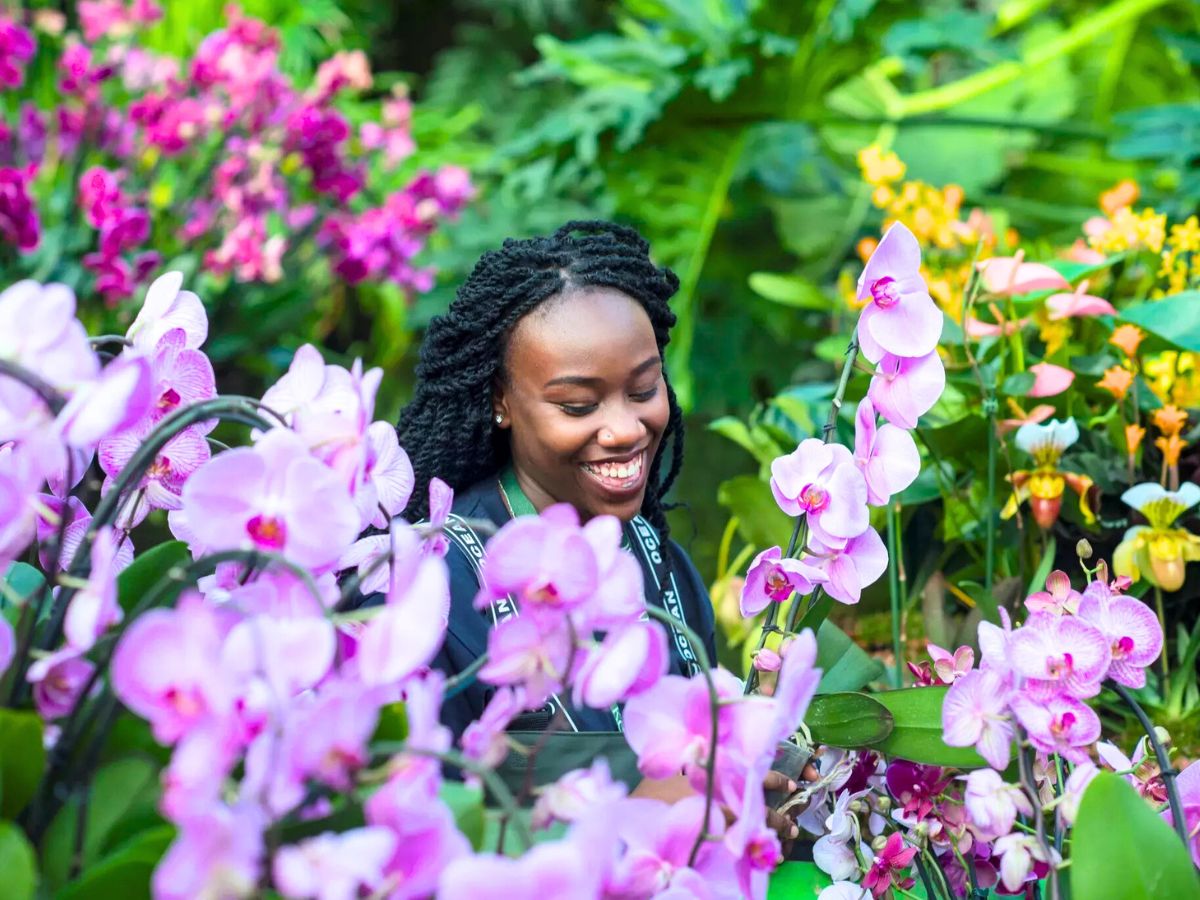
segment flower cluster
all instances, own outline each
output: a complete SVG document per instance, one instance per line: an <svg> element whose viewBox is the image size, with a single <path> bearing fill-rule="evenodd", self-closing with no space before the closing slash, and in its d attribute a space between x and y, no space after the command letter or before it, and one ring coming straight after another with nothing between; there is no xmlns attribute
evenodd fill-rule
<svg viewBox="0 0 1200 900"><path fill-rule="evenodd" d="M134 43L138 31L162 16L153 0L99 0L80 5L81 35L35 35L14 21L0 17L0 91L21 86L21 65L38 52L56 54L61 100L54 111L23 103L14 123L0 120L0 239L25 254L38 248L43 227L95 230L95 250L82 259L95 278L95 291L111 304L133 295L164 258L195 251L216 285L229 280L267 284L280 281L286 265L319 257L331 275L350 284L368 280L393 284L410 293L429 290L433 275L414 261L438 225L458 213L474 192L466 172L457 166L403 173L397 168L416 150L410 134L411 107L402 89L380 104L357 100L373 83L364 53L339 53L322 63L307 89L282 73L279 64L281 45L276 31L230 7L227 27L205 37L191 59L181 61L152 54ZM50 208L39 210L29 183L44 171L49 179L76 172L79 219L55 222Z"/></svg>

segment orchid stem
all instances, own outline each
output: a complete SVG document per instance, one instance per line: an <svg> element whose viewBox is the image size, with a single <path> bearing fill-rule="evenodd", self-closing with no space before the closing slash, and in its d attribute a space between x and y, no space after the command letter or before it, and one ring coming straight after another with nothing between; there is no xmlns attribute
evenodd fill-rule
<svg viewBox="0 0 1200 900"><path fill-rule="evenodd" d="M1173 825L1185 848L1189 847L1188 830L1176 783L1177 772L1172 768L1168 754L1158 737L1154 726L1138 702L1126 687L1114 681L1110 681L1109 685L1114 691L1132 710L1146 734L1149 742L1153 748L1163 781L1167 791Z"/></svg>
<svg viewBox="0 0 1200 900"><path fill-rule="evenodd" d="M894 659L894 676L896 688L903 687L903 638L901 626L901 613L902 607L900 569L900 505L889 503L887 510L888 552L889 561L888 576L889 597L891 613L891 624Z"/></svg>
<svg viewBox="0 0 1200 900"><path fill-rule="evenodd" d="M1166 691L1170 675L1168 644L1166 638L1167 633L1165 611L1161 587L1155 584L1155 601L1158 620L1164 637L1162 650L1159 661L1164 692Z"/></svg>

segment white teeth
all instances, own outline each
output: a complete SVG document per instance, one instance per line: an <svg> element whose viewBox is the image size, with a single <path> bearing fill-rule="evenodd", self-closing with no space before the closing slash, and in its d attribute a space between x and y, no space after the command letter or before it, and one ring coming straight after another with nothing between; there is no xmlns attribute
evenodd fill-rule
<svg viewBox="0 0 1200 900"><path fill-rule="evenodd" d="M592 473L599 476L616 480L626 480L639 476L642 468L643 457L640 455L626 463L616 464L611 463L591 464L583 464L583 468Z"/></svg>

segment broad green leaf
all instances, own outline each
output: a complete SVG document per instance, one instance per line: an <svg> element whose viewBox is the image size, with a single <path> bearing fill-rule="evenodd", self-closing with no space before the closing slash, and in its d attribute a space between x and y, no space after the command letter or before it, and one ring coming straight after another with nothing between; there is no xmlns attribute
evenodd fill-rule
<svg viewBox="0 0 1200 900"><path fill-rule="evenodd" d="M984 767L987 763L970 747L951 747L942 740L942 704L948 688L943 685L881 692L871 695L891 712L893 719L893 730L887 738L875 745L876 749L886 754L919 763L969 769Z"/></svg>
<svg viewBox="0 0 1200 900"><path fill-rule="evenodd" d="M468 839L475 850L482 849L485 830L485 814L482 789L468 786L460 782L447 780L443 782L438 794L453 813L457 827Z"/></svg>
<svg viewBox="0 0 1200 900"><path fill-rule="evenodd" d="M121 836L127 838L148 828L161 825L162 821L156 810L159 788L158 768L148 760L130 757L116 761L97 770L93 779L88 805L83 847L83 870L87 872ZM48 884L53 890L67 881L75 846L79 806L77 797L63 808L50 825L42 842L43 871Z"/></svg>
<svg viewBox="0 0 1200 900"><path fill-rule="evenodd" d="M770 876L767 896L769 900L810 900L817 897L824 888L832 884L832 879L813 862L785 861L778 866Z"/></svg>
<svg viewBox="0 0 1200 900"><path fill-rule="evenodd" d="M817 665L824 671L817 691L824 693L858 690L871 681L881 676L883 672L883 665L868 654L836 625L826 619L821 622L817 632L818 652Z"/></svg>
<svg viewBox="0 0 1200 900"><path fill-rule="evenodd" d="M767 483L754 476L739 476L722 483L718 489L718 502L739 519L739 531L746 541L759 547L784 546L793 527L793 520L777 506Z"/></svg>
<svg viewBox="0 0 1200 900"><path fill-rule="evenodd" d="M38 877L33 849L23 833L14 823L0 820L0 879L3 885L2 894L8 900L33 900L38 884Z"/></svg>
<svg viewBox="0 0 1200 900"><path fill-rule="evenodd" d="M27 601L35 591L41 588L45 581L43 574L33 566L23 562L13 562L4 573L3 579L6 589L0 593L0 609L11 602L22 601Z"/></svg>
<svg viewBox="0 0 1200 900"><path fill-rule="evenodd" d="M173 567L190 560L190 554L185 543L180 541L168 541L140 554L118 577L117 582L119 603L125 612L129 613L142 599L166 574ZM181 584L163 597L163 602L170 600L183 588Z"/></svg>
<svg viewBox="0 0 1200 900"><path fill-rule="evenodd" d="M966 593L975 603L986 621L996 624L1000 622L998 601L993 591L988 591L983 584L970 580L960 580L957 584L958 588Z"/></svg>
<svg viewBox="0 0 1200 900"><path fill-rule="evenodd" d="M174 828L164 826L140 833L117 848L97 864L55 894L56 900L149 900L153 871L174 837Z"/></svg>
<svg viewBox="0 0 1200 900"><path fill-rule="evenodd" d="M35 712L4 709L0 709L0 818L12 819L21 812L34 795L45 767L46 757L43 741L43 727L41 718Z"/></svg>
<svg viewBox="0 0 1200 900"><path fill-rule="evenodd" d="M748 281L751 290L765 299L786 306L797 308L824 311L832 307L832 300L813 282L799 276L765 272L755 272L750 275Z"/></svg>
<svg viewBox="0 0 1200 900"><path fill-rule="evenodd" d="M1035 381L1035 377L1034 373L1027 371L1012 374L1006 378L1000 388L1000 391L1004 394L1012 396L1025 396L1033 386Z"/></svg>
<svg viewBox="0 0 1200 900"><path fill-rule="evenodd" d="M1122 311L1120 319L1138 326L1183 350L1200 353L1200 291L1189 291L1131 307Z"/></svg>
<svg viewBox="0 0 1200 900"><path fill-rule="evenodd" d="M890 734L892 729L892 717L888 709L868 694L853 692L839 692L814 696L803 720L816 744L851 749L859 748L880 742Z"/></svg>
<svg viewBox="0 0 1200 900"><path fill-rule="evenodd" d="M1037 569L1030 581L1026 591L1026 595L1044 590L1047 577L1053 569L1056 551L1056 541L1054 536L1050 536L1047 541L1044 553Z"/></svg>
<svg viewBox="0 0 1200 900"><path fill-rule="evenodd" d="M1101 772L1085 787L1071 839L1070 878L1072 896L1080 898L1118 897L1124 900L1185 900L1200 897L1200 882L1188 851L1170 826L1124 779L1110 772Z"/></svg>
<svg viewBox="0 0 1200 900"><path fill-rule="evenodd" d="M408 723L406 709L403 702L394 702L381 707L379 721L372 741L400 742L406 739L408 734Z"/></svg>

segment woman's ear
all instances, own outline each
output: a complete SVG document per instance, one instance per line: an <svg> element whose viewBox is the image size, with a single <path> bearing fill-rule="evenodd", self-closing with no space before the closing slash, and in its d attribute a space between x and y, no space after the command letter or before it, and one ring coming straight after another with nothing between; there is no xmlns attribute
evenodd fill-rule
<svg viewBox="0 0 1200 900"><path fill-rule="evenodd" d="M497 383L493 388L492 398L493 420L494 425L499 428L508 428L511 423L507 401L507 397L502 384Z"/></svg>

